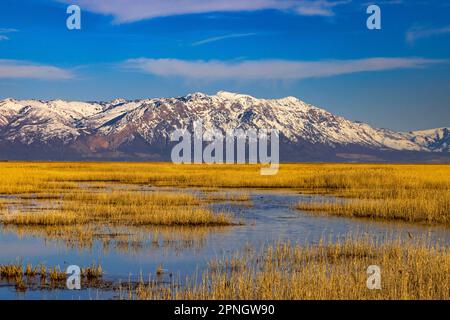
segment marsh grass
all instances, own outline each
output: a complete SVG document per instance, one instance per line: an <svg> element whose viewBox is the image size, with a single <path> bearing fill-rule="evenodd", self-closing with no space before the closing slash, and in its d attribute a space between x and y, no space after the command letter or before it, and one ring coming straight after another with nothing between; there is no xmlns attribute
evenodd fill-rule
<svg viewBox="0 0 450 320"><path fill-rule="evenodd" d="M331 214L337 216L369 218L387 220L395 220L409 222L414 222L428 224L437 224L450 225L450 203L447 198L430 192L415 198L397 198L375 199L351 199L347 201L333 202L299 203L296 208L301 210L319 213Z"/></svg>
<svg viewBox="0 0 450 320"><path fill-rule="evenodd" d="M433 246L417 243L406 243L399 241L381 244L362 238L340 241L334 244L322 242L308 247L303 247L289 243L279 243L267 246L258 251L251 249L235 253L232 257L210 261L208 268L198 277L188 278L185 285L175 283L167 287L156 286L154 283L146 284L142 282L132 296L138 299L170 299L247 300L274 299L279 300L316 299L435 299L449 300L450 296L450 253L448 247L437 245ZM367 277L366 270L371 265L377 265L381 268L382 290L369 290L366 285Z"/></svg>
<svg viewBox="0 0 450 320"><path fill-rule="evenodd" d="M51 267L47 267L44 265L35 266L27 265L24 270L21 265L12 264L0 266L1 273L0 276L0 282L2 282L2 286L14 286L17 292L25 292L29 290L38 290L40 291L45 290L66 289L67 274L61 270L59 266ZM109 281L103 280L103 271L101 267L93 264L93 266L82 269L81 278L81 286L84 288L113 288L113 284Z"/></svg>
<svg viewBox="0 0 450 320"><path fill-rule="evenodd" d="M81 225L89 223L98 222L96 223L131 225L135 226L140 225L144 226L149 225L180 226L226 226L234 224L229 216L223 213L215 213L206 209L193 209L189 208L173 209L161 209L149 211L145 207L134 210L126 209L118 207L110 207L98 212L91 212L88 206L79 207L76 211L64 211L60 210L54 211L47 211L27 213L28 212L4 215L0 221L5 225L14 225L57 226L66 226Z"/></svg>
<svg viewBox="0 0 450 320"><path fill-rule="evenodd" d="M197 188L207 190L215 190L223 188L277 188L295 190L299 192L313 194L328 194L352 200L345 205L324 206L321 202L309 206L301 205L299 209L332 214L379 219L390 219L431 224L449 224L450 207L450 165L387 165L365 164L282 164L278 174L274 176L260 176L260 165L176 165L164 163L37 163L5 162L0 165L0 194L17 196L21 198L50 199L58 201L62 196L65 200L63 206L65 210L48 211L40 216L32 217L28 214L5 219L5 223L66 224L73 225L77 217L81 223L87 220L100 219L102 215L118 223L128 222L138 224L188 224L199 225L203 224L220 225L226 222L224 216L217 217L210 214L207 209L200 207L195 200L183 194L178 206L175 199L153 199L161 208L166 207L166 214L154 206L150 206L146 195L137 195L141 186L188 188ZM112 185L138 187L132 190L113 190L108 195L104 189ZM221 201L228 196L220 195L210 197L210 201ZM176 209L182 205L188 209L188 215ZM0 211L6 211L3 199L0 203ZM92 218L87 216L87 210L93 210ZM138 216L139 207L145 213Z"/></svg>
<svg viewBox="0 0 450 320"><path fill-rule="evenodd" d="M425 189L444 190L450 190L450 165L381 165L359 164L282 164L278 174L274 176L260 176L260 165L176 165L164 163L31 163L9 162L0 165L0 173L3 179L0 185L0 194L53 193L58 193L65 190L79 189L80 184L86 184L104 186L108 184L142 185L184 187L196 187L209 189L226 188L285 188L320 192L327 191L337 194L342 193L346 195L363 193L372 190L387 190L387 194L397 190Z"/></svg>
<svg viewBox="0 0 450 320"><path fill-rule="evenodd" d="M101 192L78 191L62 195L60 208L56 209L27 212L20 212L4 214L0 217L0 221L5 225L11 224L18 225L55 226L80 225L91 223L100 223L130 225L164 225L217 226L233 224L231 217L224 213L214 213L210 210L200 206L200 201L191 194L183 193L135 192L123 191Z"/></svg>
<svg viewBox="0 0 450 320"><path fill-rule="evenodd" d="M51 281L65 281L67 278L67 274L58 267L60 266L48 267L42 264L35 266L28 264L24 267L19 263L10 264L0 265L0 280L15 280L22 279L25 277L29 279L38 277L42 279L48 279ZM101 265L93 263L92 266L81 269L81 277L89 280L102 278L103 274L103 270Z"/></svg>
<svg viewBox="0 0 450 320"><path fill-rule="evenodd" d="M386 175L384 179L379 181L371 186L362 186L337 189L334 194L345 199L345 201L304 203L298 203L297 209L305 211L349 217L356 217L387 220L393 220L432 225L437 224L450 226L450 173L443 170L432 171L433 167L429 167L429 173L418 167L416 172L410 172L411 176L401 170L398 174L394 169L390 176Z"/></svg>
<svg viewBox="0 0 450 320"><path fill-rule="evenodd" d="M450 183L450 165L410 165L282 164L277 176L261 176L258 165L178 165L155 163L34 163L7 162L0 165L0 194L9 197L0 199L0 220L3 230L12 230L18 234L42 236L46 239L57 239L77 248L91 247L96 239L101 239L105 248L112 245L121 250L140 250L145 241L155 248L177 246L181 248L205 241L205 236L196 237L195 231L209 233L237 223L228 214L211 212L206 206L214 201L247 201L242 195L234 199L222 191L203 198L185 192L147 192L145 188L154 187L196 188L204 191L218 191L226 188L233 189L262 188L287 189L310 194L327 194L342 198L336 203L322 203L300 204L298 209L337 215L449 225ZM212 260L199 278L191 277L184 284L174 283L161 285L155 282L138 284L129 296L141 299L444 299L449 300L450 261L448 246L432 246L420 243L402 242L375 243L366 239L351 239L333 244L322 242L309 248L286 243L265 246L261 251L249 248L227 258ZM16 283L16 290L25 290L28 280L38 279L47 287L52 282L63 287L63 275L58 267L12 265L0 266L0 279ZM367 266L376 264L382 268L382 290L371 291L366 288ZM138 229L156 228L161 231L147 233L147 238L119 231L120 226L126 229ZM84 279L95 278L96 270L84 273ZM19 209L10 211L12 202Z"/></svg>

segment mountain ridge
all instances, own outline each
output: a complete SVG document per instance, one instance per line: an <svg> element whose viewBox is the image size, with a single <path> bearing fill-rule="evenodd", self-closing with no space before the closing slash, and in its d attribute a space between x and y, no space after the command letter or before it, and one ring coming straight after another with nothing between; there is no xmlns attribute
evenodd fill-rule
<svg viewBox="0 0 450 320"><path fill-rule="evenodd" d="M0 100L0 158L7 159L92 159L167 160L171 150L170 134L176 129L191 129L194 121L202 120L205 128L216 128L223 131L234 129L276 129L280 132L281 156L284 161L357 161L362 158L371 161L403 161L407 162L426 161L448 161L450 149L450 128L441 128L404 132L376 128L362 122L354 122L307 103L295 97L288 97L277 99L259 99L249 95L220 91L215 96L197 92L180 97L132 100L116 99L106 102L86 102L55 100L22 100L8 99Z"/></svg>

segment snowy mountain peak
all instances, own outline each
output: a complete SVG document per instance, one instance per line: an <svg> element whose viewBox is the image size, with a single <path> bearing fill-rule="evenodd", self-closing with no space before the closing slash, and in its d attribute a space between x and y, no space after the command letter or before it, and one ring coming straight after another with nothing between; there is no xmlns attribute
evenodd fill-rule
<svg viewBox="0 0 450 320"><path fill-rule="evenodd" d="M122 104L127 102L128 101L122 98L117 98L112 100L107 104L115 105Z"/></svg>
<svg viewBox="0 0 450 320"><path fill-rule="evenodd" d="M257 99L249 95L242 94L229 92L225 91L221 91L217 92L216 96L225 100L231 100L246 99L257 100Z"/></svg>
<svg viewBox="0 0 450 320"><path fill-rule="evenodd" d="M430 150L437 151L450 151L450 128L439 128L435 129L417 131L409 132L410 139L415 142L427 146Z"/></svg>
<svg viewBox="0 0 450 320"><path fill-rule="evenodd" d="M184 97L182 98L187 99L203 99L208 98L210 97L206 94L199 92L194 92L196 93L191 93L187 95Z"/></svg>
<svg viewBox="0 0 450 320"><path fill-rule="evenodd" d="M207 95L203 93L192 93L180 98L147 99L131 101L116 99L109 102L81 102L57 100L50 101L5 99L0 101L0 157L3 154L1 147L6 146L3 150L14 150L18 148L44 145L50 148L56 145L68 146L73 152L91 155L94 152L148 153L156 146L162 150L167 147L171 131L180 128L190 128L193 122L201 119L205 127L218 129L223 131L236 128L279 129L282 142L292 153L307 154L315 152L328 158L330 154L365 153L408 151L432 153L449 153L450 137L449 128L443 128L405 133L371 127L367 124L348 120L306 103L293 96L279 99L260 99L244 94L221 91L214 95Z"/></svg>

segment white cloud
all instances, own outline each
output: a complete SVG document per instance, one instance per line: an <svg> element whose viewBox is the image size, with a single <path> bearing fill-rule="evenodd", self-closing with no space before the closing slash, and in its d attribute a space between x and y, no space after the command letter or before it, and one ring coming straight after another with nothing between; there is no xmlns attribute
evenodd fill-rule
<svg viewBox="0 0 450 320"><path fill-rule="evenodd" d="M0 33L0 41L10 40L8 39L10 38L4 35L1 35Z"/></svg>
<svg viewBox="0 0 450 320"><path fill-rule="evenodd" d="M65 80L70 79L75 77L72 72L57 67L46 65L41 65L23 61L13 60L0 60L0 78L17 79L21 78L26 79L33 79L56 80Z"/></svg>
<svg viewBox="0 0 450 320"><path fill-rule="evenodd" d="M346 1L334 1L334 2L322 0L323 1L300 1L295 8L296 12L301 15L312 16L333 16L334 14L333 8L339 5L347 4L351 2L350 0Z"/></svg>
<svg viewBox="0 0 450 320"><path fill-rule="evenodd" d="M116 23L127 23L152 18L188 14L197 14L213 12L225 12L252 11L268 9L293 11L301 15L305 15L330 16L334 14L333 8L339 5L350 3L352 0L342 0L338 1L334 0L128 0L55 0L62 2L79 5L82 10L87 10L96 13L113 16Z"/></svg>
<svg viewBox="0 0 450 320"><path fill-rule="evenodd" d="M406 41L410 43L413 43L418 40L421 39L439 35L450 34L450 26L446 26L446 27L430 29L420 28L413 28L406 33Z"/></svg>
<svg viewBox="0 0 450 320"><path fill-rule="evenodd" d="M435 60L419 58L375 58L352 60L301 61L269 60L225 61L190 61L174 59L151 59L141 58L139 59L131 59L125 62L125 67L136 69L157 76L169 76L196 79L201 79L218 80L225 79L248 80L295 80L311 78L327 77L362 72L370 72L401 69L418 68L427 66L436 63L442 63L442 60Z"/></svg>

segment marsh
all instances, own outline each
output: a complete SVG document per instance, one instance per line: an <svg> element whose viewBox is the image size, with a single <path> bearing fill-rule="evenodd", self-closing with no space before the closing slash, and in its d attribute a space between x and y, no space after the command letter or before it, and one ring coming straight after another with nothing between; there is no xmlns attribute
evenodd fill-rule
<svg viewBox="0 0 450 320"><path fill-rule="evenodd" d="M195 278L199 287L204 276L220 267L225 260L232 264L253 263L253 255L237 258L236 253L256 253L285 244L309 250L327 244L326 250L337 250L332 246L355 238L367 252L362 256L352 254L343 260L339 268L357 263L360 269L354 276L364 286L367 258L379 256L381 248L411 248L405 253L438 264L438 269L415 270L429 279L445 276L449 258L450 233L444 217L437 219L439 211L434 211L434 197L428 197L429 204L415 208L429 210L431 219L402 219L376 215L358 216L303 210L301 206L330 205L343 206L351 199L380 198L401 199L411 209L417 204L413 195L439 188L442 201L446 201L450 184L445 173L448 166L403 167L399 166L305 165L281 166L280 175L267 180L259 175L258 166L177 166L164 164L28 163L6 163L0 169L3 175L12 179L2 181L0 244L0 265L44 265L64 269L70 265L88 266L102 265L102 282L85 283L81 291L71 291L61 286L39 286L34 281L19 287L14 279L2 279L0 283L0 297L6 299L24 298L29 299L125 299L174 297L174 291L188 298ZM439 293L446 289L442 286L431 292L421 292L425 298ZM421 298L415 286L405 293ZM407 262L400 259L394 262L409 269ZM330 298L325 289L320 298ZM349 298L348 293L331 298ZM196 292L203 297L206 292Z"/></svg>

